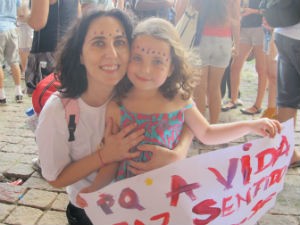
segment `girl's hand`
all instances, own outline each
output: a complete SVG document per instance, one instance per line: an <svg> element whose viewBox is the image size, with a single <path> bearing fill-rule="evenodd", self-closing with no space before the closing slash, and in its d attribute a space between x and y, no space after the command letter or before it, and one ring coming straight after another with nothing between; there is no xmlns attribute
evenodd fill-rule
<svg viewBox="0 0 300 225"><path fill-rule="evenodd" d="M125 159L129 159L134 158L139 156L140 152L129 152L130 149L135 146L139 143L144 140L144 129L135 130L137 125L138 124L131 124L119 131L119 132L115 133L115 127L111 118L107 123L103 142L103 146L100 150L104 164L105 164L117 161L121 161Z"/></svg>
<svg viewBox="0 0 300 225"><path fill-rule="evenodd" d="M79 207L84 208L88 206L87 202L80 196L80 193L89 193L94 191L92 187L85 187L87 188L83 188L76 197L76 203Z"/></svg>
<svg viewBox="0 0 300 225"><path fill-rule="evenodd" d="M276 134L281 132L281 125L279 121L265 118L261 118L250 122L252 123L250 124L252 132L253 132L260 135L265 137L268 136L272 138L276 135Z"/></svg>
<svg viewBox="0 0 300 225"><path fill-rule="evenodd" d="M160 146L147 144L138 146L139 151L147 151L152 152L152 156L149 162L138 162L131 160L129 162L130 164L129 169L133 174L137 175L164 166L181 159L183 158L175 151L174 151Z"/></svg>

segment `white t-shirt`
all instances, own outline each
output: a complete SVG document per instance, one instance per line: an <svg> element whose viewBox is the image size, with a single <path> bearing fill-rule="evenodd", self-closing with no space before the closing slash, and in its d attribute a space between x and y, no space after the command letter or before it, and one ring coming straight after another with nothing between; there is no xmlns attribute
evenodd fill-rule
<svg viewBox="0 0 300 225"><path fill-rule="evenodd" d="M69 134L64 108L59 97L53 94L47 101L42 111L39 116L39 122L36 131L36 139L39 151L39 157L41 164L43 177L50 181L55 180L61 172L70 162L78 160L90 154L96 150L96 146L100 143L104 135L105 121L106 103L100 107L92 107L88 105L80 98L78 100L80 111L79 121L76 127L75 134L75 141L71 142L68 142ZM79 191L83 188L90 185L97 173L95 172L87 177L71 185L66 188L69 198L72 204L76 205L76 197Z"/></svg>
<svg viewBox="0 0 300 225"><path fill-rule="evenodd" d="M296 24L291 26L281 28L277 28L276 27L275 32L283 35L296 40L300 40L300 22Z"/></svg>

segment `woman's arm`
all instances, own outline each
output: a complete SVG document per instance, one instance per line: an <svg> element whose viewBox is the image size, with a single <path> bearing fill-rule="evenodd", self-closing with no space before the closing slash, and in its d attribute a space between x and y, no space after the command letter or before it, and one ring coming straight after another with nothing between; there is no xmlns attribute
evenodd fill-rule
<svg viewBox="0 0 300 225"><path fill-rule="evenodd" d="M176 16L176 23L178 22L184 13L188 4L188 0L176 0L175 6Z"/></svg>
<svg viewBox="0 0 300 225"><path fill-rule="evenodd" d="M239 53L239 48L238 50L239 45L240 31L240 0L230 0L229 9L228 7L230 17L230 21L232 34L233 46L233 57L237 56Z"/></svg>
<svg viewBox="0 0 300 225"><path fill-rule="evenodd" d="M26 22L36 31L40 30L41 29L46 25L48 18L49 10L50 0L31 0L31 12L27 17Z"/></svg>
<svg viewBox="0 0 300 225"><path fill-rule="evenodd" d="M177 146L172 150L157 145L153 145L147 144L138 146L138 149L142 151L148 151L152 152L152 156L149 162L138 162L131 160L130 161L130 165L129 170L136 175L139 174L167 165L171 163L185 158L186 157L193 138L194 137L190 129L185 125L184 125L180 140Z"/></svg>
<svg viewBox="0 0 300 225"><path fill-rule="evenodd" d="M143 140L144 136L143 137L144 130L139 130L132 133L136 126L136 124L132 124L124 128L116 134L112 133L113 126L112 121L108 121L105 133L103 146L99 147L95 152L77 161L71 163L65 167L56 179L52 181L48 181L53 187L59 188L67 186L78 181L83 178L88 176L89 174L102 167L111 163L137 157L139 154L138 152L130 153L129 150Z"/></svg>

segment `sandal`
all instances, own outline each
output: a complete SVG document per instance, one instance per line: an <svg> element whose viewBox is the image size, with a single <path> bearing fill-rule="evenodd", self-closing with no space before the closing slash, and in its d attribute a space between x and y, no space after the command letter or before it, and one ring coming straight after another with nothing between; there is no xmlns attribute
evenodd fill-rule
<svg viewBox="0 0 300 225"><path fill-rule="evenodd" d="M261 113L262 109L257 107L258 106L253 105L252 107L245 109L240 109L241 112L246 115L253 115ZM252 108L256 109L254 110L256 111L248 111L252 109Z"/></svg>
<svg viewBox="0 0 300 225"><path fill-rule="evenodd" d="M225 105L221 108L222 112L226 112L232 109L238 108L237 107L238 105L232 101L230 101L225 104L227 105Z"/></svg>

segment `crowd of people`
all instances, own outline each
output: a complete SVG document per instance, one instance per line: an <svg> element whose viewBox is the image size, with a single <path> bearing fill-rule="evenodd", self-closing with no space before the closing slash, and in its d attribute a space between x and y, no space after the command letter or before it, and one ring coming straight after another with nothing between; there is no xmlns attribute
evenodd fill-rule
<svg viewBox="0 0 300 225"><path fill-rule="evenodd" d="M272 137L282 129L280 123L293 117L296 125L297 110L300 106L300 66L297 51L300 47L300 22L292 26L273 29L264 19L260 7L260 0L176 0L165 0L160 7L142 1L116 0L33 0L29 1L13 0L1 0L0 5L0 105L7 104L4 88L4 73L2 67L6 63L11 69L16 88L15 101L21 104L23 97L21 86L21 77L30 67L30 54L41 53L48 53L54 63L47 73L54 72L61 85L58 89L58 94L50 97L39 116L39 122L35 133L40 157L35 161L40 163L42 175L54 187L66 187L70 201L66 213L69 224L92 224L83 209L86 204L78 193L93 191L110 183L163 166L186 157L191 142L194 136L206 145L225 143L252 132L260 135ZM240 74L244 63L252 51L254 56L258 82L257 96L253 106L241 110L242 114L252 115L261 113L263 98L268 86L268 107L262 114L263 118L232 123L218 124L221 110L228 113L233 109L243 104L239 97ZM76 99L80 113L73 142L68 141L69 134L62 98ZM230 100L222 106L221 84L226 67L229 71L230 87ZM300 153L295 149L290 166L300 166ZM204 116L207 105L209 112L208 122Z"/></svg>

